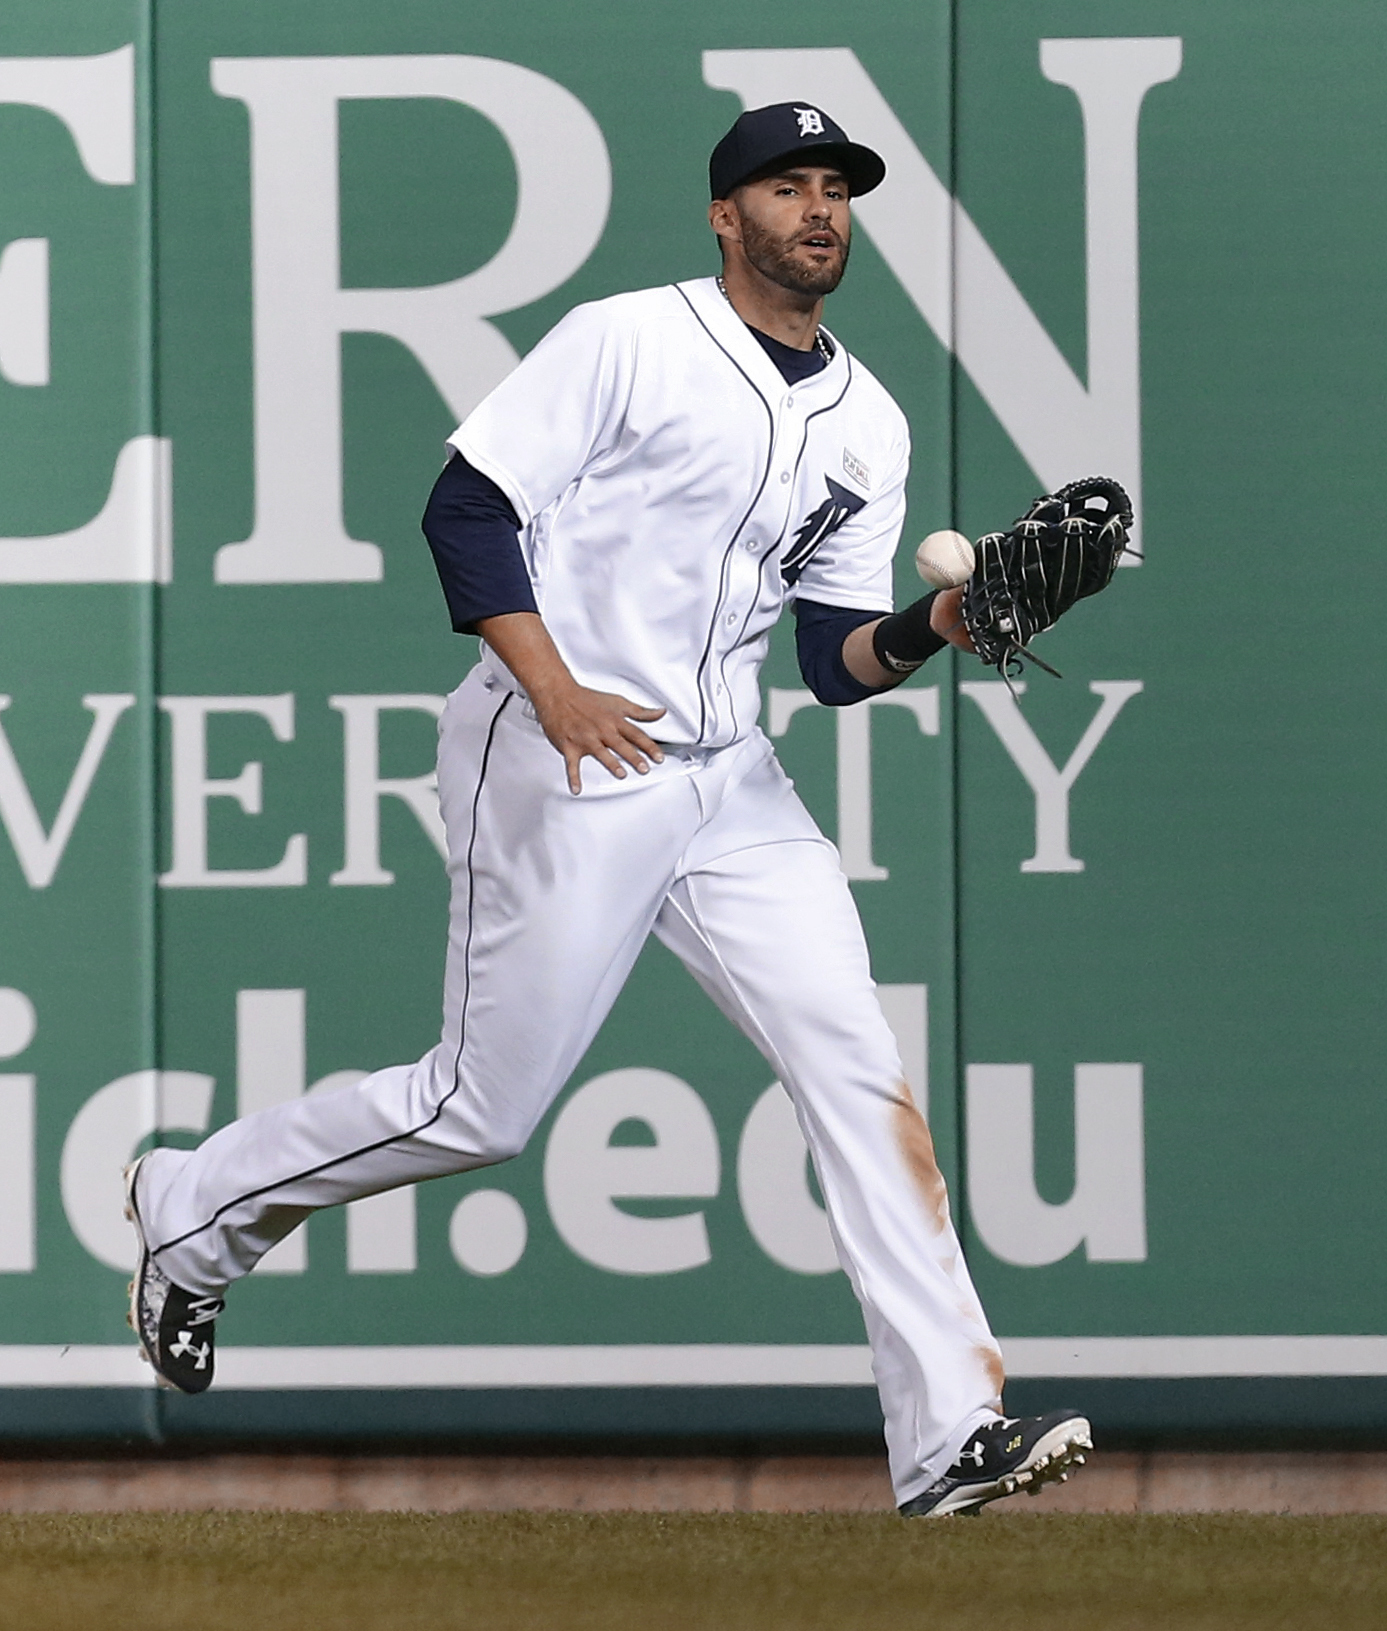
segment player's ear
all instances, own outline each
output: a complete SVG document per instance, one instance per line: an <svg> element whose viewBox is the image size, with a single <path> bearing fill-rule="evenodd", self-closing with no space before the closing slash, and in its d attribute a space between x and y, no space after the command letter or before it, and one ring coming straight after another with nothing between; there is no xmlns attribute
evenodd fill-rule
<svg viewBox="0 0 1387 1631"><path fill-rule="evenodd" d="M723 240L740 241L741 235L739 213L733 199L715 199L709 205L709 222L713 231Z"/></svg>

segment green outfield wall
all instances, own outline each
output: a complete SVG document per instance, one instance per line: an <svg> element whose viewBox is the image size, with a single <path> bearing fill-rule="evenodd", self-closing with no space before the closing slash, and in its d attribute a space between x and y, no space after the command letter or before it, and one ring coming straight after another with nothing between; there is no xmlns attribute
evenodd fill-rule
<svg viewBox="0 0 1387 1631"><path fill-rule="evenodd" d="M942 0L574 7L543 0L367 3L9 0L0 27L0 1424L9 1435L811 1434L876 1428L865 1338L781 1090L668 955L653 945L571 1084L519 1161L316 1216L237 1290L223 1322L219 1387L200 1401L154 1395L123 1323L132 1240L121 1216L119 1166L146 1141L189 1142L237 1114L424 1051L436 1037L446 900L431 772L435 714L476 653L450 631L418 520L451 427L574 302L713 270L705 155L743 105L810 98L889 159L889 181L860 205L852 269L829 321L904 405L916 446L897 590L913 597L912 544L932 528L1004 526L1042 488L1100 469L1139 493L1141 563L1045 639L1062 681L1034 672L1015 698L973 659L940 657L904 689L844 712L812 704L782 638L767 665L765 725L853 880L887 1007L946 1165L969 1258L1010 1364L1013 1406L1074 1401L1112 1433L1387 1429L1387 1275L1384 1271L1384 571L1379 474L1387 441L1383 99L1387 13L1362 1ZM606 1149L650 1145L659 1197L624 1194Z"/></svg>

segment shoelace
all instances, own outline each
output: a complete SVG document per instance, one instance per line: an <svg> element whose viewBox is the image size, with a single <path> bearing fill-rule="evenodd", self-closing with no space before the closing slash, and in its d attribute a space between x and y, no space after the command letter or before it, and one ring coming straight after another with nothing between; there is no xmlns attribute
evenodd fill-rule
<svg viewBox="0 0 1387 1631"><path fill-rule="evenodd" d="M213 1322L224 1309L224 1300L211 1297L203 1297L190 1300L185 1319L181 1322L190 1328Z"/></svg>

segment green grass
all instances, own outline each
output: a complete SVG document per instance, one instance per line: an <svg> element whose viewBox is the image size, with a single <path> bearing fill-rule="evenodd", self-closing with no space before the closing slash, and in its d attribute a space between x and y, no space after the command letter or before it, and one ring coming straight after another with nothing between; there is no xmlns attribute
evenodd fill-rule
<svg viewBox="0 0 1387 1631"><path fill-rule="evenodd" d="M1286 1626L1321 1631L1381 1631L1387 1624L1387 1519L1372 1517L986 1515L983 1519L908 1524L892 1516L524 1513L428 1514L200 1513L0 1516L0 1627L12 1631L418 1631L471 1627L494 1631L638 1631L998 1631L1009 1624L1030 1631L1135 1631L1149 1626L1214 1631Z"/></svg>

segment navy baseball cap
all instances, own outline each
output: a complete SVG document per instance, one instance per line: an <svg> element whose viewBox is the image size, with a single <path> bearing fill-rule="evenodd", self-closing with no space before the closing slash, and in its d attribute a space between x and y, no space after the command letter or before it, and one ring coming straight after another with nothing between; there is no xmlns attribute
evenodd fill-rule
<svg viewBox="0 0 1387 1631"><path fill-rule="evenodd" d="M836 166L847 177L852 195L863 195L878 186L885 177L886 165L877 153L864 145L851 142L843 129L818 107L802 102L790 102L744 112L712 151L709 166L711 198L724 199L738 186L782 161Z"/></svg>

